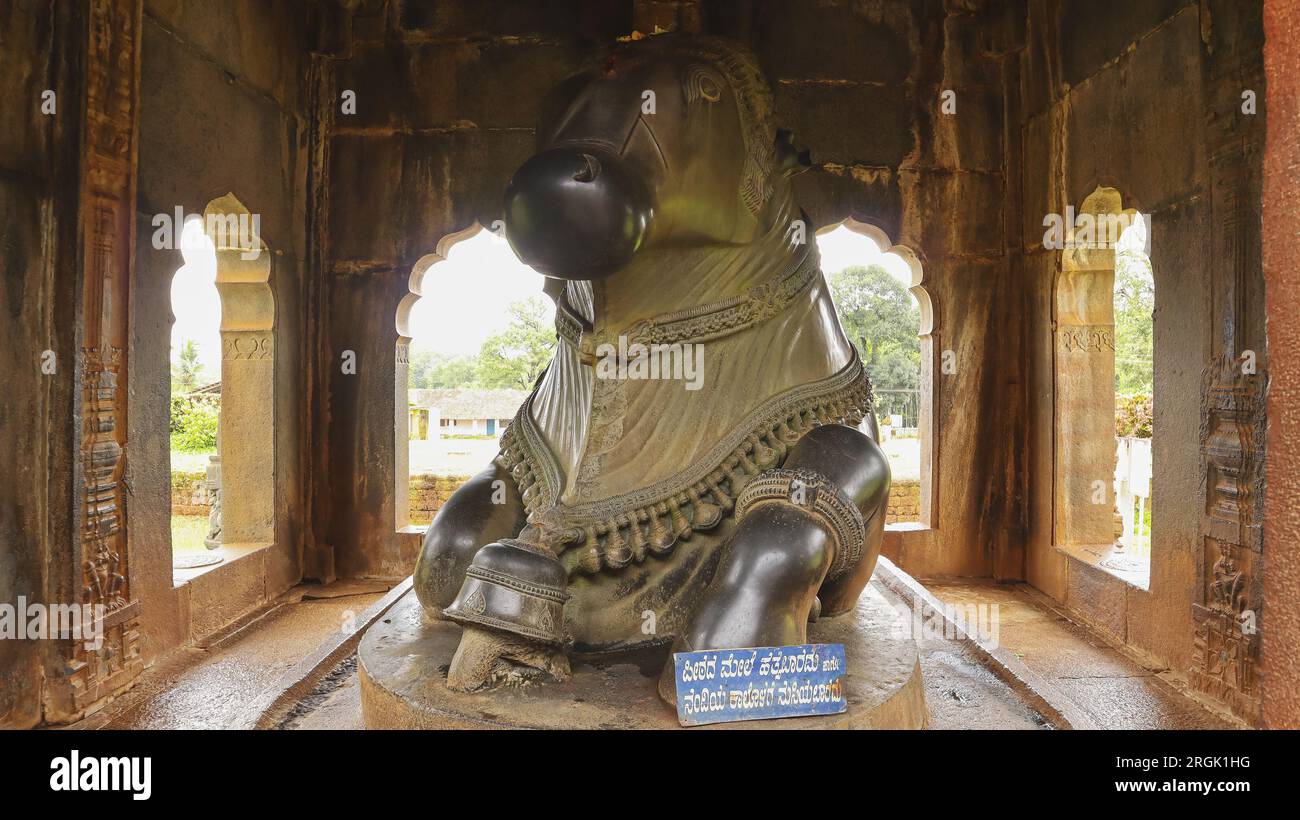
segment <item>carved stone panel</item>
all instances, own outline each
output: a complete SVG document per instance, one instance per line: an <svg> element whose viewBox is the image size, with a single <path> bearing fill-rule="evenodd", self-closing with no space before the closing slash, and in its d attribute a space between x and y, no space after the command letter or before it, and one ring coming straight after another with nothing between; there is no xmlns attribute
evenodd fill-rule
<svg viewBox="0 0 1300 820"><path fill-rule="evenodd" d="M62 668L51 680L49 719L72 719L96 702L127 687L143 668L137 626L139 606L134 592L126 532L129 492L123 481L127 454L126 409L129 286L134 244L136 112L137 106L140 9L139 2L98 0L89 5L86 47L86 91L83 145L81 252L82 292L80 391L81 412L79 537L67 566L78 575L76 603L91 607L99 640L71 639L61 647Z"/></svg>
<svg viewBox="0 0 1300 820"><path fill-rule="evenodd" d="M1230 706L1237 713L1251 720L1259 713L1259 695L1256 671L1261 623L1262 516L1264 479L1265 379L1261 374L1242 373L1241 362L1223 356L1206 371L1203 395L1201 446L1204 468L1202 483L1203 514L1201 525L1200 587L1197 601L1193 603L1194 651L1189 677L1195 687Z"/></svg>

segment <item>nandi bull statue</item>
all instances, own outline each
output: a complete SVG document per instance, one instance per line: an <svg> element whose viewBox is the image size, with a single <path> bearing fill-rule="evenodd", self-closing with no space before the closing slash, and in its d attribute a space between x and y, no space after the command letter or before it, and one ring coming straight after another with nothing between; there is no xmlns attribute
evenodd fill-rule
<svg viewBox="0 0 1300 820"><path fill-rule="evenodd" d="M516 170L505 196L506 234L519 258L545 276L556 304L557 352L505 433L498 458L448 499L426 534L413 581L426 614L465 626L447 678L453 690L472 691L507 682L569 676L568 652L610 652L672 641L677 651L804 644L809 620L849 612L872 574L880 549L890 481L888 463L876 443L870 384L856 352L841 330L814 246L799 227L790 178L809 162L774 125L772 95L751 53L724 40L669 34L623 43L551 94L538 132L539 152ZM676 353L704 365L693 384L672 378L631 378L625 359L637 351ZM672 701L670 670L660 681L660 695Z"/></svg>

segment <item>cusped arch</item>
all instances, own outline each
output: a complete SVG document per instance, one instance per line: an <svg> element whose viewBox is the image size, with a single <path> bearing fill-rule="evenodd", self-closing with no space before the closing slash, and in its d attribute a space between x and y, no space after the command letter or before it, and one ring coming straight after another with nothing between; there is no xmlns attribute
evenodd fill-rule
<svg viewBox="0 0 1300 820"><path fill-rule="evenodd" d="M408 392L410 370L409 353L412 336L410 324L412 312L426 291L426 278L433 267L446 260L456 245L477 235L485 228L476 219L468 226L445 235L437 243L433 252L420 257L412 268L407 284L407 291L399 301L395 318L396 341L393 392L394 445L393 474L395 527L400 532L413 530L410 523L410 498L407 490L410 480L410 465L408 447L411 427Z"/></svg>
<svg viewBox="0 0 1300 820"><path fill-rule="evenodd" d="M1099 492L1111 501L1115 468L1115 325L1114 292L1117 241L1124 230L1141 214L1125 204L1124 196L1118 188L1099 185L1063 217L1061 235L1064 239L1054 290L1054 382L1055 486L1054 543L1065 550L1089 549L1098 554L1114 543L1114 503L1098 503Z"/></svg>
<svg viewBox="0 0 1300 820"><path fill-rule="evenodd" d="M217 256L217 284L222 296L223 307L222 330L233 332L272 331L275 321L274 298L270 285L272 256L260 232L260 216L254 214L231 192L209 202L204 210L204 230L215 247Z"/></svg>
<svg viewBox="0 0 1300 820"><path fill-rule="evenodd" d="M463 241L470 239L485 228L476 220L466 228L447 234L439 240L433 252L420 257L413 267L408 280L408 293L403 296L399 303L396 315L396 330L400 340L409 340L412 336L409 325L410 317L415 305L424 294L425 286L425 277L433 266L447 259L453 247Z"/></svg>
<svg viewBox="0 0 1300 820"><path fill-rule="evenodd" d="M882 254L892 254L905 262L910 272L909 292L917 303L919 315L918 335L920 339L921 354L920 392L918 406L918 435L920 443L920 478L919 519L922 528L933 529L935 521L934 511L937 501L938 478L937 473L938 434L934 410L937 400L937 383L934 377L936 351L940 348L936 343L936 310L926 286L924 267L919 254L909 246L894 242L884 230L873 224L849 217L818 229L817 234L824 234L843 226L852 232L869 238Z"/></svg>
<svg viewBox="0 0 1300 820"><path fill-rule="evenodd" d="M920 315L920 324L919 333L923 338L934 333L935 319L934 306L925 284L924 267L918 254L909 246L899 243L894 243L884 230L873 224L859 221L851 216L823 227L816 232L820 235L832 231L842 226L851 231L872 240L881 253L891 254L900 258L906 263L911 273L911 279L908 286L909 291L917 302Z"/></svg>

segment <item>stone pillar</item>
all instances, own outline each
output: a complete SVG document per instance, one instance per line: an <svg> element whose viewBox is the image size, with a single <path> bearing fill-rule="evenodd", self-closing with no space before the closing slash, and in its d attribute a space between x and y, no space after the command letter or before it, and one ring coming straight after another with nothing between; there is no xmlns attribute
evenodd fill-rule
<svg viewBox="0 0 1300 820"><path fill-rule="evenodd" d="M237 198L230 194L211 202L205 210L205 228L216 249L217 285L222 301L222 404L218 435L221 466L221 508L222 542L226 544L268 544L274 541L275 494L274 489L274 305L269 283L273 258L254 229L253 216Z"/></svg>
<svg viewBox="0 0 1300 820"><path fill-rule="evenodd" d="M85 632L100 635L100 640L58 639L47 653L42 718L49 723L75 721L97 703L128 688L143 668L138 629L140 602L127 536L129 497L124 480L128 448L126 414L129 385L129 311L136 228L135 151L138 135L140 2L92 0L76 22L76 33L62 60L84 67L84 133L80 159L79 266L77 336L80 349L76 372L80 400L73 408L77 417L60 414L51 419L53 429L78 436L80 451L73 478L78 503L73 510L49 510L50 518L71 515L79 530L73 542L54 545L48 557L46 590L49 603L87 607L94 622ZM60 95L60 105L77 106L76 93Z"/></svg>
<svg viewBox="0 0 1300 820"><path fill-rule="evenodd" d="M221 483L221 464L219 452L220 442L218 436L218 453L210 456L206 472L206 495L209 508L209 531L204 540L205 545L209 549L215 549L221 546L222 540Z"/></svg>
<svg viewBox="0 0 1300 820"><path fill-rule="evenodd" d="M1114 289L1114 250L1096 247L1072 249L1066 247L1057 286L1055 327L1056 453L1056 494L1055 543L1059 546L1114 544L1115 401ZM1121 204L1118 192L1103 187L1086 199L1079 213L1120 214ZM1075 240L1072 233L1067 235L1067 245Z"/></svg>

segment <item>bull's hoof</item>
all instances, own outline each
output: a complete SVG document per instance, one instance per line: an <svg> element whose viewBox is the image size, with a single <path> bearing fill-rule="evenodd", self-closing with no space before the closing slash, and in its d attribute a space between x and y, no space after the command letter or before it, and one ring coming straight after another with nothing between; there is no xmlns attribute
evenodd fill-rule
<svg viewBox="0 0 1300 820"><path fill-rule="evenodd" d="M477 692L501 686L518 686L547 681L562 682L568 680L571 674L568 659L561 649L499 631L467 626L450 664L447 680L448 689L459 692Z"/></svg>

